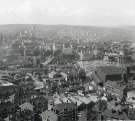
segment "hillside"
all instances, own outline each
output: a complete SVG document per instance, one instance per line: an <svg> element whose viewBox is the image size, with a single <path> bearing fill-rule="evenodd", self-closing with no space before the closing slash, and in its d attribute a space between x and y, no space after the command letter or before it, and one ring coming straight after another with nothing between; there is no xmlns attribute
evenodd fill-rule
<svg viewBox="0 0 135 121"><path fill-rule="evenodd" d="M31 32L35 38L38 38L50 41L63 41L72 40L76 41L79 39L83 41L106 41L115 40L113 41L129 40L134 41L135 39L135 27L123 27L115 28L103 27L85 26L79 26L61 25L30 25L18 24L16 25L1 25L0 28L0 34L2 34L7 40L11 40L16 38L17 34L26 30Z"/></svg>

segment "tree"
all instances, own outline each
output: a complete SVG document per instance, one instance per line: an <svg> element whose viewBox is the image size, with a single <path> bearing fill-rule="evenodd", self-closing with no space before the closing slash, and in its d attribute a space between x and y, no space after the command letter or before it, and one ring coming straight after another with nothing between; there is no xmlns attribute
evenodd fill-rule
<svg viewBox="0 0 135 121"><path fill-rule="evenodd" d="M69 76L69 80L73 80L77 78L78 76L78 74L76 70L72 69L69 73L68 78Z"/></svg>
<svg viewBox="0 0 135 121"><path fill-rule="evenodd" d="M37 46L35 49L34 47L33 54L35 56L39 56L40 54L40 50Z"/></svg>
<svg viewBox="0 0 135 121"><path fill-rule="evenodd" d="M60 56L59 55L63 52L61 50L56 50L54 53L54 57Z"/></svg>
<svg viewBox="0 0 135 121"><path fill-rule="evenodd" d="M84 82L86 79L86 73L84 69L80 69L79 72L78 76L79 74L79 79Z"/></svg>
<svg viewBox="0 0 135 121"><path fill-rule="evenodd" d="M97 104L93 102L90 102L87 107L87 118L89 121L93 121L97 120L98 114L99 116L98 111Z"/></svg>
<svg viewBox="0 0 135 121"><path fill-rule="evenodd" d="M42 121L42 116L41 118L40 114L36 113L34 115L34 121Z"/></svg>

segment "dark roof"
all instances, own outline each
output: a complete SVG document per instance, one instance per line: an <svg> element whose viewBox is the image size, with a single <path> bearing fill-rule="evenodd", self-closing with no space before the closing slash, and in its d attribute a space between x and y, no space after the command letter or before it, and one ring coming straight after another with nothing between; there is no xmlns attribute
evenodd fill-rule
<svg viewBox="0 0 135 121"><path fill-rule="evenodd" d="M65 109L70 109L68 110L72 109L71 110L76 108L76 104L72 103L60 103L62 104L58 104L53 108L61 112L62 111Z"/></svg>
<svg viewBox="0 0 135 121"><path fill-rule="evenodd" d="M115 66L103 66L105 67L100 67L98 68L103 74L108 75L115 75L119 74L126 73L126 69L124 68L119 67Z"/></svg>
<svg viewBox="0 0 135 121"><path fill-rule="evenodd" d="M126 114L124 113L120 114L116 112L117 113L112 113L112 111L110 110L105 110L102 114L107 117L110 118L114 119L127 120L128 118Z"/></svg>
<svg viewBox="0 0 135 121"><path fill-rule="evenodd" d="M47 103L48 101L46 98L42 97L37 97L33 99L32 98L32 102L37 103L35 104L42 103Z"/></svg>
<svg viewBox="0 0 135 121"><path fill-rule="evenodd" d="M105 86L107 90L109 93L117 95L116 94L120 97L118 98L121 98L123 94L123 89L125 88L124 84L123 86L120 86L117 82L113 81L107 81L105 84Z"/></svg>

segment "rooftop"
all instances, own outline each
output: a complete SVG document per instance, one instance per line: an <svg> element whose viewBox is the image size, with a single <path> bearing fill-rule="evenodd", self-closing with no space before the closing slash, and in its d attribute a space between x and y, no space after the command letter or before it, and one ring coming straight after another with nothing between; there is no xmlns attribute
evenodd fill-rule
<svg viewBox="0 0 135 121"><path fill-rule="evenodd" d="M109 75L116 74L121 74L121 73L126 71L125 67L122 66L122 65L114 63L106 62L107 61L103 61L99 60L101 61L93 60L95 61L86 61L78 62L79 66L85 69L86 73L88 72L95 71L99 70L100 71L105 74Z"/></svg>
<svg viewBox="0 0 135 121"><path fill-rule="evenodd" d="M78 65L86 70L86 72L89 72L94 70L94 71L98 69L96 68L103 67L121 67L121 65L114 63L107 62L102 60L95 60L93 61L82 61L78 62Z"/></svg>
<svg viewBox="0 0 135 121"><path fill-rule="evenodd" d="M62 111L65 109L71 109L71 110L76 108L76 104L72 103L60 103L62 104L58 104L53 108L61 112Z"/></svg>
<svg viewBox="0 0 135 121"><path fill-rule="evenodd" d="M13 86L13 84L9 82L2 80L0 80L0 87L3 86Z"/></svg>
<svg viewBox="0 0 135 121"><path fill-rule="evenodd" d="M114 75L117 74L115 75L119 74L126 73L126 69L121 67L115 66L105 66L103 67L99 67L98 69L103 73L106 75Z"/></svg>

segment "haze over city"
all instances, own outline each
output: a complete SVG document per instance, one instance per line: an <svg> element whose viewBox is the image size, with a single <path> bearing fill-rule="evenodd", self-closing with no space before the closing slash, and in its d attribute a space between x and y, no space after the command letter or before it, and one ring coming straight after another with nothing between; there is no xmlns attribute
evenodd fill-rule
<svg viewBox="0 0 135 121"><path fill-rule="evenodd" d="M133 0L81 0L11 0L3 0L5 1L1 1L0 8L0 14L1 18L0 20L0 24L36 24L55 25L59 24L72 25L81 25L112 26L122 26L129 25L127 26L135 25L135 9L134 4L135 6L135 1Z"/></svg>

